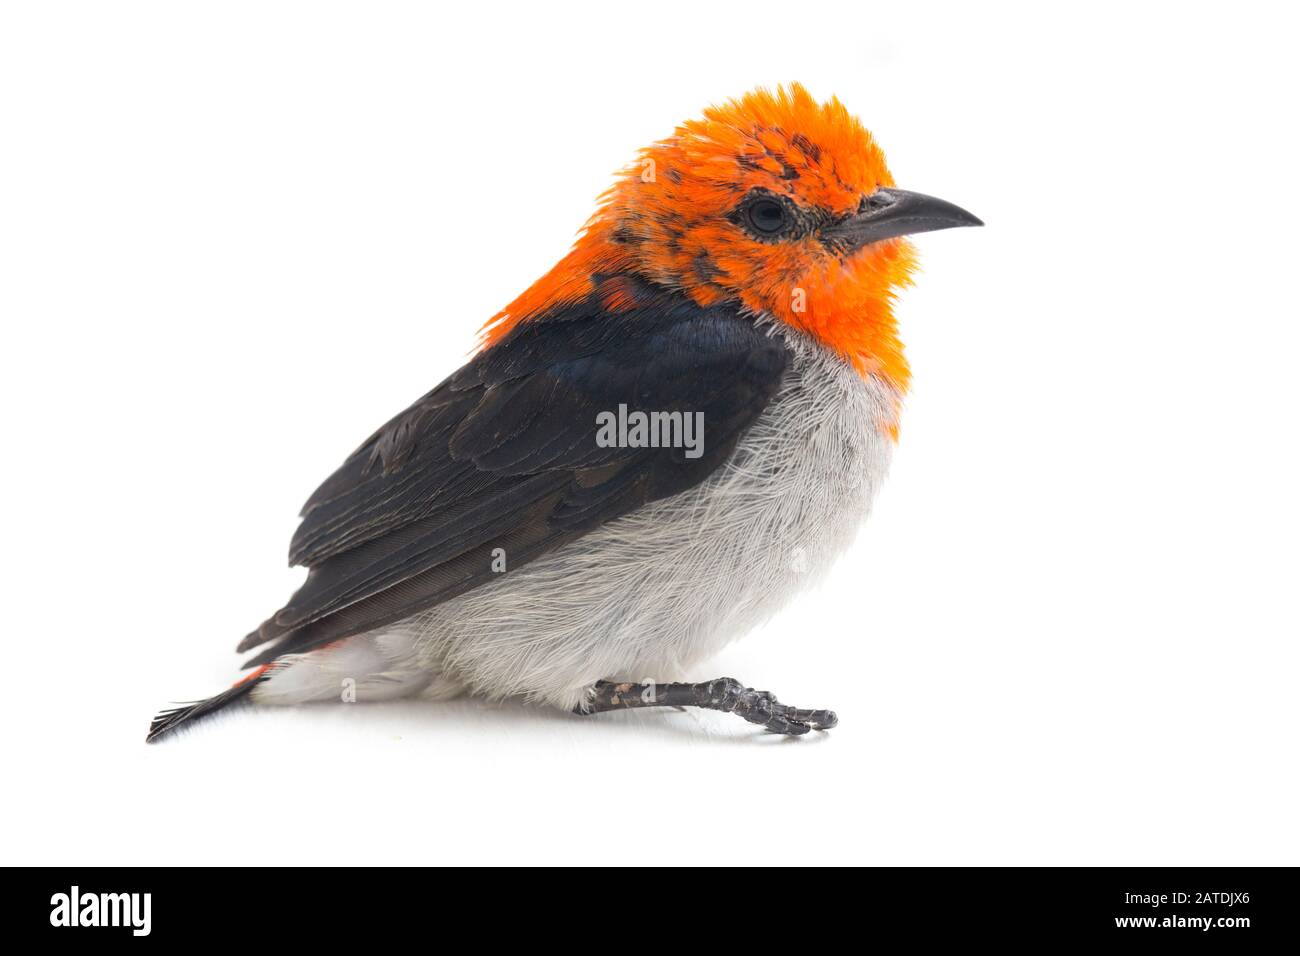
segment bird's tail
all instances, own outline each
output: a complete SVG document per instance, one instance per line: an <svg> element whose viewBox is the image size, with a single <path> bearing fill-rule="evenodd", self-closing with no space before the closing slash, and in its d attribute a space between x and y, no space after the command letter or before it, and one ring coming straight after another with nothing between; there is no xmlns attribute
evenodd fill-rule
<svg viewBox="0 0 1300 956"><path fill-rule="evenodd" d="M223 692L201 701L185 704L160 712L152 721L146 739L150 743L181 725L190 721L215 712L242 698L265 678L266 673L272 665L268 664L260 667Z"/></svg>

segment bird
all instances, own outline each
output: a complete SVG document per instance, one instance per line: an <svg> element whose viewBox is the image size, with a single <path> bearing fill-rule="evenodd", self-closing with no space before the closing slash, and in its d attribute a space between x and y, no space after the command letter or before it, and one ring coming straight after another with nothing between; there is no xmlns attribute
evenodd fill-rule
<svg viewBox="0 0 1300 956"><path fill-rule="evenodd" d="M308 568L307 578L285 605L239 643L249 674L219 695L166 709L151 721L148 741L242 699L266 708L320 701L443 700L463 695L518 700L584 715L648 707L701 708L735 715L772 733L797 737L837 725L834 710L796 707L730 677L688 682L687 673L772 615L826 572L854 541L888 469L911 376L895 317L896 293L912 281L917 255L908 235L984 223L953 203L897 187L874 135L836 98L820 101L794 82L717 103L640 152L617 175L563 259L481 327L477 348L461 368L372 434L307 500L290 546L290 564Z"/></svg>

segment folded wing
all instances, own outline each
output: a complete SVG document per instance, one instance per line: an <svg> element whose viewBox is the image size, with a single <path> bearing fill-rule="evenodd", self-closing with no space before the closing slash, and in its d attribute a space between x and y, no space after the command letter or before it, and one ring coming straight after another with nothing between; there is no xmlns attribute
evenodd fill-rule
<svg viewBox="0 0 1300 956"><path fill-rule="evenodd" d="M528 320L375 433L309 498L290 548L291 563L309 566L309 577L288 604L242 642L239 650L274 642L245 665L253 666L394 622L493 580L494 549L504 549L510 571L648 502L683 491L705 479L729 456L741 434L756 420L777 390L789 360L783 341L729 308L705 308L655 286L618 279L617 312L601 305L612 298L599 282L588 299ZM703 414L701 453L683 447L606 447L598 438L598 415L620 411Z"/></svg>

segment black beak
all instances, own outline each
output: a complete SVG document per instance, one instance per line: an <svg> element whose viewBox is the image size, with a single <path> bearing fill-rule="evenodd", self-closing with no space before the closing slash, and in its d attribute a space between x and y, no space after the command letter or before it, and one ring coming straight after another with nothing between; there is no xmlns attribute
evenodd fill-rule
<svg viewBox="0 0 1300 956"><path fill-rule="evenodd" d="M824 242L842 253L850 252L870 243L900 236L963 226L982 226L983 222L972 214L949 202L923 194L892 188L880 188L866 198L859 212L825 225L820 232Z"/></svg>

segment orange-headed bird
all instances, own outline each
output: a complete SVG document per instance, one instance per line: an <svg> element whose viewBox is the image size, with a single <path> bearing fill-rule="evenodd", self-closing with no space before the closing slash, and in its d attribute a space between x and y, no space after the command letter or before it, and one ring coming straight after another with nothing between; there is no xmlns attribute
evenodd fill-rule
<svg viewBox="0 0 1300 956"><path fill-rule="evenodd" d="M892 310L895 289L908 282L915 255L904 235L982 223L949 202L897 188L874 139L840 102L817 103L801 85L726 101L643 151L604 195L569 255L485 325L482 347L466 365L372 435L308 500L290 550L291 563L311 569L301 589L237 648L263 648L244 665L256 670L223 694L158 715L150 739L246 695L258 705L459 695L515 696L581 713L651 706L695 706L733 713L780 734L834 727L834 712L794 708L729 678L687 684L671 680L763 620L825 571L854 538L887 469L910 376Z"/></svg>

